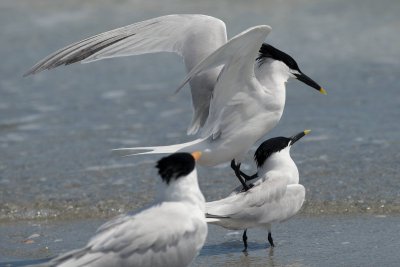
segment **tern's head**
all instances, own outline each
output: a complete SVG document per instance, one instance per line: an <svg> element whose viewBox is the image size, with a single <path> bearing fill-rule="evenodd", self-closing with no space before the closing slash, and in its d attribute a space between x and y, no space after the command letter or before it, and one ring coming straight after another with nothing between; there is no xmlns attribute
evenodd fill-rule
<svg viewBox="0 0 400 267"><path fill-rule="evenodd" d="M290 151L290 147L300 139L304 136L311 132L309 131L311 130L306 130L292 136L293 137L286 138L288 137L276 137L269 139L265 141L259 146L254 155L254 158L258 167L261 167L273 154L278 153L284 150Z"/></svg>
<svg viewBox="0 0 400 267"><path fill-rule="evenodd" d="M189 153L175 153L163 158L158 161L156 166L159 170L159 174L164 182L168 185L172 181L177 180L182 177L189 175L195 168L195 161L201 156L201 152L195 152L191 154Z"/></svg>
<svg viewBox="0 0 400 267"><path fill-rule="evenodd" d="M326 94L326 91L314 81L302 72L298 66L297 62L290 56L282 51L279 50L269 44L263 43L259 51L259 55L256 60L262 65L267 59L278 61L282 63L282 71L287 72L290 77L295 78L304 83L317 90L322 94Z"/></svg>
<svg viewBox="0 0 400 267"><path fill-rule="evenodd" d="M195 166L195 161L201 157L201 152L195 152L191 153L175 153L159 160L156 166L164 183L160 183L159 191L157 195L158 201L163 201L184 202L193 204L200 208L203 213L205 210L205 200L203 194L202 194L198 185L197 174Z"/></svg>

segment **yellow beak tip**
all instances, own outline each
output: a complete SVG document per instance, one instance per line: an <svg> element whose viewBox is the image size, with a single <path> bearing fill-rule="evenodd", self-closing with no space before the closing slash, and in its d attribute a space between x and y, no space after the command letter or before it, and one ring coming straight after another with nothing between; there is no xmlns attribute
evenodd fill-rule
<svg viewBox="0 0 400 267"><path fill-rule="evenodd" d="M321 87L319 90L320 93L326 95L327 95L327 91L323 88Z"/></svg>
<svg viewBox="0 0 400 267"><path fill-rule="evenodd" d="M306 135L310 133L312 131L308 129L306 130L304 130L304 134Z"/></svg>

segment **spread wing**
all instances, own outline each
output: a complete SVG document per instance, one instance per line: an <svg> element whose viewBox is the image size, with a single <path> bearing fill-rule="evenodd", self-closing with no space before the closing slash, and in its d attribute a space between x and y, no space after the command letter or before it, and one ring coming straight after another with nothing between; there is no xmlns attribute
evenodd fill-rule
<svg viewBox="0 0 400 267"><path fill-rule="evenodd" d="M119 217L100 228L97 233L89 242L85 248L71 252L53 260L52 263L64 266L86 266L92 264L96 266L163 266L185 266L191 262L203 245L207 234L207 227L204 221L194 216L187 216L191 213L186 206L175 203L164 203L160 205L133 216L125 216Z"/></svg>
<svg viewBox="0 0 400 267"><path fill-rule="evenodd" d="M147 20L109 31L93 36L67 46L51 54L32 67L24 76L33 74L60 66L80 62L86 63L107 58L119 57L160 52L173 52L183 57L188 72L204 58L226 42L226 28L224 22L216 18L203 15L184 15L169 15ZM214 69L192 79L190 83L194 110L193 118L188 130L188 134L194 134L203 126L208 116L210 99L220 69Z"/></svg>
<svg viewBox="0 0 400 267"><path fill-rule="evenodd" d="M214 89L213 96L210 106L210 113L202 131L202 136L205 137L211 135L217 136L224 133L224 126L232 124L232 120L236 120L241 119L242 110L240 110L240 106L248 99L247 95L252 93L257 83L254 73L254 63L260 48L267 35L271 30L270 26L263 25L250 28L234 37L206 58L191 70L183 81L178 90L184 86L184 84L190 81L199 74L219 66L223 66Z"/></svg>

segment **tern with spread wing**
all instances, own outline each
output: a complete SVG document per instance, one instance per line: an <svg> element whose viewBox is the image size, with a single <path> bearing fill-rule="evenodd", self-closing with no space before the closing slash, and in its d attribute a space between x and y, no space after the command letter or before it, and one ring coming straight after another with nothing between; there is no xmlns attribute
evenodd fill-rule
<svg viewBox="0 0 400 267"><path fill-rule="evenodd" d="M160 175L163 181L163 187L158 201L152 206L137 213L122 215L106 223L99 228L96 234L85 247L67 253L55 258L50 261L38 266L52 266L69 267L90 266L103 267L116 266L165 267L188 266L196 256L204 244L207 234L207 224L205 220L205 200L198 186L197 175L195 164L195 160L202 156L200 151L192 153L175 153L158 161L157 166Z"/></svg>
<svg viewBox="0 0 400 267"><path fill-rule="evenodd" d="M118 149L123 154L148 154L171 153L179 151L202 151L203 155L199 162L200 165L213 166L235 160L234 168L236 176L240 179L240 162L249 149L278 123L282 115L286 97L285 83L290 78L296 78L326 95L325 90L301 71L294 58L263 41L272 29L265 25L256 26L245 30L228 41L224 22L216 18L204 15L168 15L140 22L96 35L70 45L55 52L33 66L25 75L34 74L44 70L79 62L85 63L107 58L117 57L159 52L172 52L182 56L188 73L179 88L183 87L186 83L190 83L194 113L187 134L199 133L199 138L191 142L167 146L127 148ZM243 187L247 185L241 180Z"/></svg>
<svg viewBox="0 0 400 267"><path fill-rule="evenodd" d="M274 244L271 233L271 224L284 221L296 214L301 208L305 198L305 188L299 182L299 173L296 165L290 155L290 149L293 144L311 131L306 130L289 138L283 137L277 137L269 139L261 144L255 153L254 157L258 167L258 173L245 180L250 189L244 190L243 186L239 186L227 197L223 199L206 203L206 216L209 223L216 224L228 229L237 230L244 230L243 236L244 248L245 252L247 249L247 228L264 227L268 229L268 240L272 248ZM250 182L251 178L260 178L253 183Z"/></svg>

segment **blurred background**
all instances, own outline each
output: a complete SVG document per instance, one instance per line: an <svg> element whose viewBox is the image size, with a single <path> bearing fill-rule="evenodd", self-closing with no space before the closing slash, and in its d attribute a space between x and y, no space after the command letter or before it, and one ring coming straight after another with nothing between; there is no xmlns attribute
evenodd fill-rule
<svg viewBox="0 0 400 267"><path fill-rule="evenodd" d="M262 140L279 135L290 136L307 128L313 131L291 150L300 172L300 181L307 189L307 202L303 212L309 214L360 212L385 213L398 212L400 201L400 148L399 137L400 99L398 78L400 73L400 16L400 2L394 0L372 1L332 1L303 0L297 1L172 1L123 0L119 1L1 0L0 8L0 220L59 217L63 218L106 217L138 207L152 200L154 192L154 185L158 180L154 165L159 156L121 158L111 153L111 149L130 146L175 144L193 139L184 134L192 116L189 89L173 95L185 74L182 60L174 54L156 54L99 61L89 64L75 64L23 78L23 73L39 60L66 45L101 32L162 15L176 13L200 13L218 17L226 23L229 38L253 25L268 24L274 29L266 41L293 56L302 70L329 91L327 96L321 95L294 79L287 84L287 102L283 117L278 126ZM228 164L211 169L200 168L200 185L207 199L212 200L225 196L237 183ZM253 174L252 151L244 164L244 170Z"/></svg>

